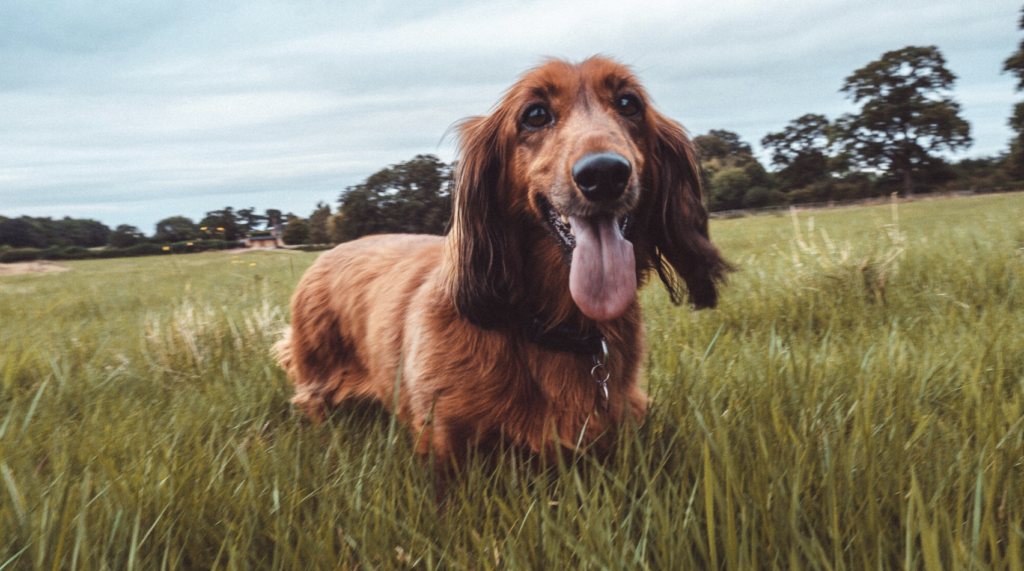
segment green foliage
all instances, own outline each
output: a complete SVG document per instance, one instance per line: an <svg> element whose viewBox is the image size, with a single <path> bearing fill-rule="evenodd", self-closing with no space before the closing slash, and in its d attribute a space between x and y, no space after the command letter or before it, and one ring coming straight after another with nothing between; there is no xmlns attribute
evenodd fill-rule
<svg viewBox="0 0 1024 571"><path fill-rule="evenodd" d="M784 191L803 187L827 179L829 175L829 139L831 128L830 121L822 114L806 114L794 120L781 132L767 134L760 143L771 152L773 164L781 168L775 175Z"/></svg>
<svg viewBox="0 0 1024 571"><path fill-rule="evenodd" d="M191 219L183 216L172 216L157 222L153 239L156 242L177 242L197 239L203 235L199 226L194 223Z"/></svg>
<svg viewBox="0 0 1024 571"><path fill-rule="evenodd" d="M40 250L35 248L10 248L8 249L0 250L0 263L11 263L37 260L40 256Z"/></svg>
<svg viewBox="0 0 1024 571"><path fill-rule="evenodd" d="M305 244L297 247L296 249L300 251L307 252L319 252L329 250L334 248L336 246L329 244L319 243L321 244Z"/></svg>
<svg viewBox="0 0 1024 571"><path fill-rule="evenodd" d="M24 218L9 218L0 221L0 244L17 248L36 247L40 246L40 239L37 233L36 227Z"/></svg>
<svg viewBox="0 0 1024 571"><path fill-rule="evenodd" d="M766 205L781 202L785 199L781 194L775 191L773 182L765 169L751 153L751 147L740 139L737 134L722 130L711 130L709 134L696 137L694 141L698 149L698 156L702 159L701 170L709 209L713 211L730 210L751 207L750 204ZM745 201L749 193L751 200L749 204Z"/></svg>
<svg viewBox="0 0 1024 571"><path fill-rule="evenodd" d="M752 186L743 194L742 204L744 208L761 208L773 205L783 204L787 198L781 192L762 186Z"/></svg>
<svg viewBox="0 0 1024 571"><path fill-rule="evenodd" d="M846 79L841 90L862 107L859 113L843 115L836 123L836 135L852 158L864 166L881 168L901 177L906 195L913 195L915 172L935 159L934 153L942 149L955 150L971 145L969 124L959 116L960 106L947 94L953 85L956 76L945 67L945 60L937 47L909 47L884 53L881 58L856 71Z"/></svg>
<svg viewBox="0 0 1024 571"><path fill-rule="evenodd" d="M205 216L199 224L199 227L207 229L204 232L206 236L214 237L225 240L236 240L243 238L248 228L244 220L240 218L230 206L223 209L207 212Z"/></svg>
<svg viewBox="0 0 1024 571"><path fill-rule="evenodd" d="M724 159L730 156L752 156L752 148L740 138L739 134L726 130L711 129L707 135L695 137L694 142L700 150L701 160Z"/></svg>
<svg viewBox="0 0 1024 571"><path fill-rule="evenodd" d="M342 219L335 222L335 238L344 241L371 234L400 233L442 234L451 214L451 206L449 185L450 167L432 155L419 155L410 161L390 166L370 176L364 183L350 187L341 195L339 209Z"/></svg>
<svg viewBox="0 0 1024 571"><path fill-rule="evenodd" d="M239 243L235 241L213 240L199 240L194 242L158 243L145 242L122 248L111 247L92 250L76 246L54 246L44 249L29 248L21 249L9 249L0 251L0 263L5 263L40 259L51 260L69 260L102 259L191 253L238 248Z"/></svg>
<svg viewBox="0 0 1024 571"><path fill-rule="evenodd" d="M1024 90L1024 40L1022 40L1019 45L1018 49L1004 62L1003 70L1010 73L1018 79L1017 90ZM1018 26L1024 30L1024 10L1022 10L1022 16Z"/></svg>
<svg viewBox="0 0 1024 571"><path fill-rule="evenodd" d="M747 192L753 185L752 179L744 168L738 167L727 167L718 171L711 177L708 195L708 207L713 211L717 211L738 209L743 207L743 199Z"/></svg>
<svg viewBox="0 0 1024 571"><path fill-rule="evenodd" d="M111 232L109 240L110 246L117 248L126 248L141 243L146 239L143 233L137 227L130 225L123 224L118 226Z"/></svg>
<svg viewBox="0 0 1024 571"><path fill-rule="evenodd" d="M1015 138L1011 142L1010 151L1005 162L1007 175L1018 181L1024 180L1024 102L1016 104L1013 115L1009 118L1009 124L1016 134ZM1017 90L1024 90L1024 40L1022 40L1018 48L1004 63L1004 71L1009 72L1016 77L1018 81ZM1024 30L1024 9L1021 16L1020 27Z"/></svg>
<svg viewBox="0 0 1024 571"><path fill-rule="evenodd" d="M344 218L343 213L339 212L329 217L327 225L328 231L328 235L330 243L337 244L346 240L346 233L344 227Z"/></svg>
<svg viewBox="0 0 1024 571"><path fill-rule="evenodd" d="M1024 194L907 203L898 212L904 251L891 263L893 215L889 206L801 213L796 232L789 217L759 216L712 222L712 234L727 256L740 264L715 311L694 312L672 306L657 286L642 290L648 345L642 384L653 398L648 417L606 461L584 454L542 471L525 466L518 454L475 459L465 468L442 517L432 502L430 466L417 461L402 427L380 409L352 404L316 428L289 406L291 387L268 353L287 317L288 298L316 254L263 253L152 258L128 261L72 261L70 273L0 278L0 565L15 569L215 569L577 569L1021 569L1024 558L1024 431L1024 257Z"/></svg>
<svg viewBox="0 0 1024 571"><path fill-rule="evenodd" d="M322 202L319 202L308 220L308 236L305 242L311 244L326 244L332 241L329 233L329 220L331 217L331 210L329 205Z"/></svg>
<svg viewBox="0 0 1024 571"><path fill-rule="evenodd" d="M236 221L242 233L250 233L268 222L268 217L258 214L252 206L248 208L240 209L235 213ZM279 216L280 211L277 211Z"/></svg>
<svg viewBox="0 0 1024 571"><path fill-rule="evenodd" d="M8 245L14 247L39 247L62 246L96 247L107 244L110 228L95 220L65 218L57 221L47 217L34 218L30 217L21 217L16 219L0 219L0 245Z"/></svg>
<svg viewBox="0 0 1024 571"><path fill-rule="evenodd" d="M308 242L310 234L310 230L308 221L304 219L296 217L292 217L288 219L287 224L282 232L282 239L286 245L293 245L304 244Z"/></svg>

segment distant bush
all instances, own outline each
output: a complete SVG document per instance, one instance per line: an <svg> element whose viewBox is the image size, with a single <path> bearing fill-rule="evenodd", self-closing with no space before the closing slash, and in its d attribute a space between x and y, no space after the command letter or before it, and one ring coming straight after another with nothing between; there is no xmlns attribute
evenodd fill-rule
<svg viewBox="0 0 1024 571"><path fill-rule="evenodd" d="M10 263L36 260L40 258L40 250L33 248L12 248L0 252L0 263Z"/></svg>
<svg viewBox="0 0 1024 571"><path fill-rule="evenodd" d="M51 247L42 251L40 257L44 259L57 260L70 260L85 259L95 257L93 251L79 246L67 246L65 247Z"/></svg>
<svg viewBox="0 0 1024 571"><path fill-rule="evenodd" d="M96 252L96 257L103 258L132 257L136 257L158 255L170 253L169 251L164 251L162 245L151 243L142 243L124 248L109 248Z"/></svg>
<svg viewBox="0 0 1024 571"><path fill-rule="evenodd" d="M294 249L306 252L312 252L330 250L336 246L333 244L305 244L307 245L302 245L295 248Z"/></svg>
<svg viewBox="0 0 1024 571"><path fill-rule="evenodd" d="M761 208L771 206L784 204L786 199L785 195L779 191L761 186L755 186L746 191L743 198L743 208Z"/></svg>
<svg viewBox="0 0 1024 571"><path fill-rule="evenodd" d="M107 248L96 250L92 250L77 246L54 246L44 249L27 248L13 249L6 249L0 252L0 263L6 263L41 259L54 260L104 259L113 258L150 256L169 254L195 253L205 251L230 249L239 247L239 242L227 240L203 240L191 242L179 242L168 244L142 243L123 248Z"/></svg>

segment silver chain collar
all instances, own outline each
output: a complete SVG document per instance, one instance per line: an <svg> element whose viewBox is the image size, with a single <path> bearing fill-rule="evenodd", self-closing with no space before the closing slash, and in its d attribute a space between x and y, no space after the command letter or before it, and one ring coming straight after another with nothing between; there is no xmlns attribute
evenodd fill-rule
<svg viewBox="0 0 1024 571"><path fill-rule="evenodd" d="M603 410L608 411L609 407L609 393L607 383L610 377L610 371L608 367L609 351L606 339L601 338L601 351L593 354L594 365L591 370L591 375L594 380L599 386L599 393Z"/></svg>

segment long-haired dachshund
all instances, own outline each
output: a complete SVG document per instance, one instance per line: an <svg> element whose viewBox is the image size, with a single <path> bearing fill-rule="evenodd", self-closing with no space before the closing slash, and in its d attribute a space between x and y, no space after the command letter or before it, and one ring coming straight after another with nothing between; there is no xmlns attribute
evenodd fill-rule
<svg viewBox="0 0 1024 571"><path fill-rule="evenodd" d="M727 264L710 241L694 149L682 126L655 111L644 89L627 67L597 56L576 65L555 59L523 75L489 116L469 118L459 125L460 156L456 167L451 228L446 236L376 235L345 243L322 255L303 277L292 300L292 326L275 348L280 362L295 384L294 404L314 418L348 398L382 401L409 427L419 454L435 453L444 465L458 464L472 446L492 449L500 441L547 457L581 445L606 450L616 427L627 417L641 418L649 401L637 385L645 335L636 288L656 273L678 304L684 285L695 308L714 307Z"/></svg>

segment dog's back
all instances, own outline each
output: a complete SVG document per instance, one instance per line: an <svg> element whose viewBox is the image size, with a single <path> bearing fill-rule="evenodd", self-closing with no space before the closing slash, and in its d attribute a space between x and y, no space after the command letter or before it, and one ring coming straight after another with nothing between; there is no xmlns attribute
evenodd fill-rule
<svg viewBox="0 0 1024 571"><path fill-rule="evenodd" d="M390 403L403 346L404 327L412 298L426 282L437 279L442 249L442 238L437 236L411 235L376 235L345 243L323 254L304 275L292 300L292 325L273 349L277 359L294 381L296 392L293 402L312 417L321 418L325 407L335 405L347 398L368 398Z"/></svg>

